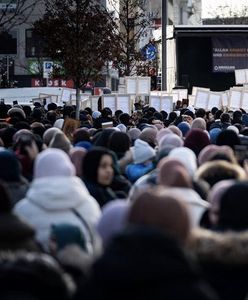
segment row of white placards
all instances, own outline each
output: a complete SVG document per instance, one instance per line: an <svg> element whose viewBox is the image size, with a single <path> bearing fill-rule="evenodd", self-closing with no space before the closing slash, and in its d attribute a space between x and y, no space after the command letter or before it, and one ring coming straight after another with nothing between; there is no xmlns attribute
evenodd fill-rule
<svg viewBox="0 0 248 300"><path fill-rule="evenodd" d="M117 94L112 94L108 95L101 95L101 107L109 107L113 113L117 110L121 110L126 113L130 114L134 108L135 97L131 95ZM173 97L168 95L150 95L149 100L149 106L154 107L158 111L164 110L169 113L169 112L173 111ZM89 95L83 99L81 97L81 110L89 106L93 111L97 111L98 109L99 96L93 96ZM71 100L71 104L76 104L76 100L72 101Z"/></svg>
<svg viewBox="0 0 248 300"><path fill-rule="evenodd" d="M222 108L223 107L227 107L230 109L236 109L243 108L244 110L248 110L248 90L243 88L242 89L238 88L231 88L230 90L222 92L213 92L201 89L198 89L194 98L194 107L197 108L203 108L207 110L211 110L212 107Z"/></svg>
<svg viewBox="0 0 248 300"><path fill-rule="evenodd" d="M194 106L196 108L202 108L209 110L213 107L221 108L226 106L230 109L236 109L243 108L244 110L248 110L248 89L235 87L223 92L214 92L206 88L193 87L192 95L187 96L187 90L182 89L180 90L174 90L170 93L162 91L151 92L149 96L149 106L153 107L158 111L164 110L169 113L173 110L173 104L180 100L189 98L189 104ZM121 94L101 95L101 107L109 107L114 113L117 109L127 113L131 113L135 99L135 95ZM87 94L81 94L81 108L90 107L94 111L98 110L98 106L99 96L94 96ZM54 102L58 103L58 96L41 93L39 95L40 100L46 99L46 103ZM76 104L76 99L75 95L71 95L71 104Z"/></svg>

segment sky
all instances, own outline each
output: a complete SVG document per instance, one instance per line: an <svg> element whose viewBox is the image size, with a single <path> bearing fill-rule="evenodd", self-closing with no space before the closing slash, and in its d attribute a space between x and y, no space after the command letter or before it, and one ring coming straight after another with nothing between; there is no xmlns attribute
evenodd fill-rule
<svg viewBox="0 0 248 300"><path fill-rule="evenodd" d="M233 11L239 12L243 15L245 4L247 8L247 13L245 14L248 14L248 1L246 0L202 0L202 18L206 18L210 17L211 18L215 17L216 12L220 13L224 12L227 16L230 15L230 11L235 12ZM222 9L217 10L221 5ZM226 7L226 8L223 7L227 6Z"/></svg>

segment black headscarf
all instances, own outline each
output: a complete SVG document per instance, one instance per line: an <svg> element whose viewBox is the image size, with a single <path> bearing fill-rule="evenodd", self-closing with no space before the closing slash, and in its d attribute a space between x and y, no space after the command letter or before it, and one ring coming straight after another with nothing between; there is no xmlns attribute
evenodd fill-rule
<svg viewBox="0 0 248 300"><path fill-rule="evenodd" d="M107 149L103 147L94 147L86 153L82 168L83 168L83 178L84 180L93 182L97 183L97 177L98 169L100 164L101 158L105 155L110 155L113 159L112 153Z"/></svg>
<svg viewBox="0 0 248 300"><path fill-rule="evenodd" d="M235 230L239 231L248 229L248 203L247 199L248 191L248 182L241 182L233 185L227 189L221 198L220 204L218 224L218 228L221 230Z"/></svg>

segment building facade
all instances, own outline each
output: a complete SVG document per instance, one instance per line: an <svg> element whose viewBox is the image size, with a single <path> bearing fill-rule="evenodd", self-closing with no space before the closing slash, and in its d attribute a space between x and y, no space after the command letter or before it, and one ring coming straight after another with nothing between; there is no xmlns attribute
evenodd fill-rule
<svg viewBox="0 0 248 300"><path fill-rule="evenodd" d="M11 84L16 81L18 82L18 86L28 86L35 85L33 80L31 79L42 75L42 70L39 64L38 60L40 56L40 48L32 29L32 24L43 15L45 6L43 0L27 0L27 5L37 2L34 9L25 22L15 26L11 26L7 34L0 34L0 77L2 85L6 85L9 81ZM201 23L200 10L201 12L201 0L167 0L168 25L187 24L192 24L196 25ZM161 8L163 0L148 0L144 1L147 13L152 20L152 25L147 32L147 33L140 41L139 48L141 48L154 38L157 41L161 40ZM11 5L8 12L5 7L10 4L10 0L2 0L0 3L0 15L6 12L7 16L12 13L16 2L17 1L11 0ZM108 4L108 0L98 0L105 6ZM39 84L36 79L36 84Z"/></svg>

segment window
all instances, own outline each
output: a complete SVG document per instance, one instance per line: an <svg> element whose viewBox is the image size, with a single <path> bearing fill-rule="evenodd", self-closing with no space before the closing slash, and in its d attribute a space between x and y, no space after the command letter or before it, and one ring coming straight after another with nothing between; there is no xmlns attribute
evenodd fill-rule
<svg viewBox="0 0 248 300"><path fill-rule="evenodd" d="M27 29L26 32L26 57L42 57L43 50L44 46L44 43L41 38L34 34L33 29Z"/></svg>
<svg viewBox="0 0 248 300"><path fill-rule="evenodd" d="M17 54L17 33L16 31L12 31L10 32L2 32L0 35L0 54Z"/></svg>

